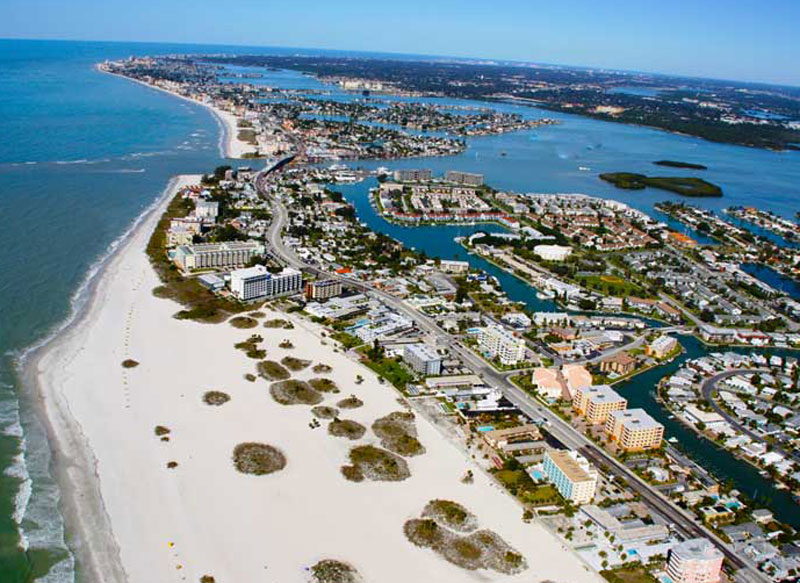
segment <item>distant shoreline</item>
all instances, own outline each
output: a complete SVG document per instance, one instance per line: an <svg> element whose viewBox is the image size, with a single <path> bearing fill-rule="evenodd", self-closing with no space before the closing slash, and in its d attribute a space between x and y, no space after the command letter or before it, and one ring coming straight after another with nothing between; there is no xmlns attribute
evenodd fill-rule
<svg viewBox="0 0 800 583"><path fill-rule="evenodd" d="M95 64L95 70L122 79L139 84L145 87L162 92L208 109L213 115L221 129L219 143L220 157L231 159L254 159L244 157L247 148L254 148L253 146L240 141L237 136L237 118L234 114L220 109L212 104L203 102L149 83L106 70L99 64Z"/></svg>

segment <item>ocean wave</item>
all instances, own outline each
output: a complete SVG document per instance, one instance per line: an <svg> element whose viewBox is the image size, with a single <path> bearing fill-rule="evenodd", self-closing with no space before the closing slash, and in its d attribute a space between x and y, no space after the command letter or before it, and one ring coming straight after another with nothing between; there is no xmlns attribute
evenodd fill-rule
<svg viewBox="0 0 800 583"><path fill-rule="evenodd" d="M85 159L80 159L76 160L68 160L66 161L62 160L58 160L54 162L53 163L57 165L64 165L81 164L85 164L89 163L89 160Z"/></svg>
<svg viewBox="0 0 800 583"><path fill-rule="evenodd" d="M44 583L74 583L74 558L65 541L63 519L59 512L60 490L50 471L51 453L45 430L31 413L30 419L19 419L19 425L25 428L24 447L23 453L12 467L22 477L27 474L27 480L21 483L16 499L15 515L18 525L20 539L26 548L46 549L63 551L65 558L53 566L46 575L35 580ZM30 355L51 341L75 322L87 304L91 294L92 285L104 267L117 250L132 234L148 214L154 210L174 184L174 178L167 185L160 195L138 215L121 235L111 243L106 251L93 262L70 300L70 312L64 320L54 325L46 335L26 348L11 354L17 372L24 368Z"/></svg>

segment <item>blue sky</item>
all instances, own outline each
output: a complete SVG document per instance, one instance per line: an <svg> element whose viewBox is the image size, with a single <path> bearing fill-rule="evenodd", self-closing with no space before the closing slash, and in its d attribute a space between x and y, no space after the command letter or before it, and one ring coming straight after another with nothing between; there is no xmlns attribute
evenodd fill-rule
<svg viewBox="0 0 800 583"><path fill-rule="evenodd" d="M565 0L558 1L522 0L488 1L458 0L406 0L385 3L378 0L305 1L239 0L0 0L0 37L173 42L307 47L508 59L547 63L636 70L800 85L800 0Z"/></svg>

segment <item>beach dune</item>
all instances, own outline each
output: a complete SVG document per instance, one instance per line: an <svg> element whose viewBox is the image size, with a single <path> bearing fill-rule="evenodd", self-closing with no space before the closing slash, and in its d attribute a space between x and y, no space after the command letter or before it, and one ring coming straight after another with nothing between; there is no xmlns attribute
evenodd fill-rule
<svg viewBox="0 0 800 583"><path fill-rule="evenodd" d="M39 352L31 363L50 424L69 520L85 574L97 581L143 583L198 580L207 574L219 583L269 581L285 583L310 581L309 567L324 558L349 562L367 582L550 581L580 583L600 580L539 523L524 524L521 507L419 414L415 420L425 454L406 459L412 475L404 482L348 482L340 473L352 445L381 444L370 428L376 418L404 409L396 392L364 367L335 351L317 326L301 318L267 311L266 317L291 319L294 329L238 329L225 323L210 326L172 318L179 306L151 294L159 282L143 250L166 199L107 263L81 319ZM529 569L513 577L486 570L468 571L449 563L430 550L414 546L404 537L403 523L419 516L426 504L434 498L454 500L475 514L482 528L493 530L526 558ZM310 405L281 405L271 398L267 380L246 381L244 374L255 373L255 362L233 346L256 333L262 336L268 359L279 360L288 355L333 367L326 375L342 389L339 394L325 393L324 405L335 406L338 400L355 393L365 406L339 412L342 419L353 419L369 429L359 441L329 435L325 419L314 429ZM237 443L260 442L279 448L286 457L286 468L268 475L248 475L237 472L231 456ZM226 392L231 400L219 406L206 405L202 395L211 390ZM318 376L310 367L291 374L303 381ZM472 485L460 482L468 468L476 474ZM169 429L167 442L155 434L156 425ZM296 348L286 350L278 346L287 338ZM139 363L130 369L120 365L127 358Z"/></svg>

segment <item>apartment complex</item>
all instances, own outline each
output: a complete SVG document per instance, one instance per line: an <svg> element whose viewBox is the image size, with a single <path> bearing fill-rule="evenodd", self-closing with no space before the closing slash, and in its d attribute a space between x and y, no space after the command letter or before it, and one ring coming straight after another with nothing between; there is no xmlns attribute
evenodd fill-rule
<svg viewBox="0 0 800 583"><path fill-rule="evenodd" d="M643 409L638 408L610 412L605 426L606 433L612 440L617 442L620 448L626 451L640 451L660 448L664 433L664 426L656 421Z"/></svg>
<svg viewBox="0 0 800 583"><path fill-rule="evenodd" d="M228 242L213 244L182 245L177 248L173 260L178 267L184 271L213 268L222 269L245 265L254 257L264 253L264 246L260 243L253 241L246 242Z"/></svg>
<svg viewBox="0 0 800 583"><path fill-rule="evenodd" d="M413 370L422 375L427 376L439 375L441 372L442 359L433 347L423 343L408 344L404 348L403 357L406 362Z"/></svg>
<svg viewBox="0 0 800 583"><path fill-rule="evenodd" d="M440 264L440 268L443 272L460 274L461 273L468 273L470 265L467 261L451 260L441 260Z"/></svg>
<svg viewBox="0 0 800 583"><path fill-rule="evenodd" d="M601 372L608 373L614 373L623 376L631 373L635 370L637 362L635 358L624 352L622 352L607 358L601 361L600 366Z"/></svg>
<svg viewBox="0 0 800 583"><path fill-rule="evenodd" d="M247 301L264 298L269 298L297 293L302 289L302 275L300 271L290 268L284 268L280 273L273 274L260 264L250 268L242 269L231 272L230 287L233 296L242 301Z"/></svg>
<svg viewBox="0 0 800 583"><path fill-rule="evenodd" d="M525 355L525 343L523 338L497 325L490 325L481 329L478 335L478 343L480 348L483 352L487 353L490 358L498 358L502 365L513 365L524 359Z"/></svg>
<svg viewBox="0 0 800 583"><path fill-rule="evenodd" d="M445 176L445 180L452 183L471 186L482 186L484 183L484 177L482 174L458 171L451 170L446 172Z"/></svg>
<svg viewBox="0 0 800 583"><path fill-rule="evenodd" d="M544 472L562 496L576 504L583 504L591 502L595 494L598 477L598 473L585 458L575 451L548 450L545 454L543 464Z"/></svg>
<svg viewBox="0 0 800 583"><path fill-rule="evenodd" d="M324 300L341 295L342 291L342 283L339 281L331 279L325 279L327 280L310 281L306 283L305 292L307 299L312 300Z"/></svg>
<svg viewBox="0 0 800 583"><path fill-rule="evenodd" d="M677 339L664 335L661 336L645 347L645 354L654 358L661 359L668 355L677 347L678 343Z"/></svg>
<svg viewBox="0 0 800 583"><path fill-rule="evenodd" d="M723 555L709 540L701 538L687 540L673 547L669 553L667 568L667 574L674 583L718 583L720 579L720 573L723 561Z"/></svg>
<svg viewBox="0 0 800 583"><path fill-rule="evenodd" d="M402 169L394 171L394 180L398 182L424 182L432 180L432 171L429 169Z"/></svg>
<svg viewBox="0 0 800 583"><path fill-rule="evenodd" d="M606 422L610 413L626 409L627 405L627 400L619 395L609 385L599 385L595 386L588 386L577 388L573 400L573 407L577 412L585 417L588 423L593 424L601 424Z"/></svg>

